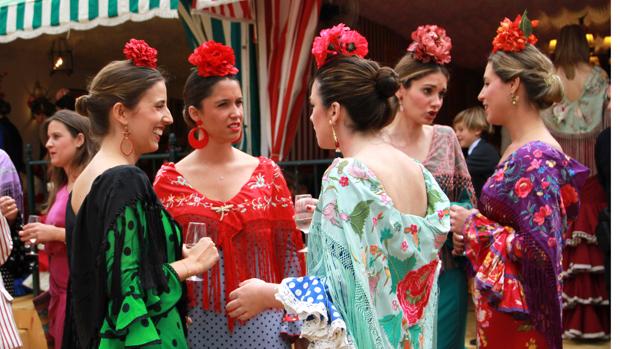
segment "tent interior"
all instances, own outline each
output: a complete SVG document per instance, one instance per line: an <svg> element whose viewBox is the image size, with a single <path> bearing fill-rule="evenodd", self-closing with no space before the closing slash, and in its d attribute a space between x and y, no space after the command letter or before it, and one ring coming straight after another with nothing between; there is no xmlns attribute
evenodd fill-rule
<svg viewBox="0 0 620 349"><path fill-rule="evenodd" d="M458 111L478 103L476 97L482 83L481 77L494 33L500 20L506 17L513 18L527 8L529 17L541 20L535 32L539 38L538 47L547 53L549 40L557 37L562 26L581 22L594 37L592 52L599 57L601 66L609 68L610 47L604 47L603 38L611 35L611 4L609 0L591 0L497 1L493 0L467 1L436 0L429 2L418 2L407 0L323 0L317 31L341 21L358 30L369 39L370 57L383 64L394 65L403 54L410 41L409 35L418 25L434 23L444 27L452 39L453 45L449 91L443 108L437 120L438 123L449 124ZM12 106L10 118L20 131L25 144L36 142L37 128L26 102L31 94L41 92L36 90L37 83L45 95L52 98L59 88L85 89L89 78L109 61L122 58L122 45L132 37L144 39L159 50L159 64L168 74L168 93L174 108L179 111L183 84L189 72L187 57L192 50L180 19L155 18L144 22L126 22L112 27L100 26L84 31L75 30L57 35L41 35L31 39L20 39L0 44L0 73L7 73L0 81L0 91ZM54 39L66 38L73 55L73 70L70 75L62 72L50 73L50 51ZM311 134L312 130L307 117L303 117L298 132ZM295 151L296 141L290 159L311 159L313 155L301 156ZM176 127L183 133L184 127L177 112ZM306 141L313 141L313 137L301 137Z"/></svg>

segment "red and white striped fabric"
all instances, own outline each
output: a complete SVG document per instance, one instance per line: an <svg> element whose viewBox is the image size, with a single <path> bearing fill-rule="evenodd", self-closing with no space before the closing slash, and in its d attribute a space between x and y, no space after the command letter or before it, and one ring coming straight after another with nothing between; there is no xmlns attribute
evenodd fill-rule
<svg viewBox="0 0 620 349"><path fill-rule="evenodd" d="M208 13L218 18L239 21L254 21L254 15L252 1L248 0L193 0L192 7L195 11Z"/></svg>
<svg viewBox="0 0 620 349"><path fill-rule="evenodd" d="M4 286L2 278L0 276L0 348L7 349L19 348L23 345L18 332L16 325L14 321L11 303L13 299ZM0 265L4 264L10 255L12 248L11 232L5 217L0 214Z"/></svg>
<svg viewBox="0 0 620 349"><path fill-rule="evenodd" d="M317 24L320 7L320 0L301 0L297 1L283 0L265 0L255 2L258 28L260 102L262 126L271 128L262 130L262 149L268 144L271 157L275 162L284 160L291 148L305 101L311 67L311 47Z"/></svg>

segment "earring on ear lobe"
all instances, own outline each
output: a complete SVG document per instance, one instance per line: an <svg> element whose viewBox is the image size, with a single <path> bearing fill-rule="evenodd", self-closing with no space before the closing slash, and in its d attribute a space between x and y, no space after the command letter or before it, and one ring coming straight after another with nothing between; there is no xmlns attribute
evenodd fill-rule
<svg viewBox="0 0 620 349"><path fill-rule="evenodd" d="M399 110L400 112L404 112L404 108L402 103L402 99L398 99L399 106Z"/></svg>
<svg viewBox="0 0 620 349"><path fill-rule="evenodd" d="M122 132L123 136L123 138L120 144L120 150L123 155L127 157L131 155L134 151L134 146L132 142L129 138L130 133L126 124L124 127L124 131Z"/></svg>
<svg viewBox="0 0 620 349"><path fill-rule="evenodd" d="M332 128L332 132L335 144L335 151L339 153L341 152L339 143L335 130L335 129L332 124L331 126Z"/></svg>
<svg viewBox="0 0 620 349"><path fill-rule="evenodd" d="M192 148L196 149L200 149L205 147L209 140L208 134L205 128L202 127L202 120L198 120L195 127L190 130L188 134L188 142ZM199 139L196 135L196 133L202 133L202 138Z"/></svg>
<svg viewBox="0 0 620 349"><path fill-rule="evenodd" d="M516 105L519 99L519 96L512 94L511 95L511 101L512 105L513 105L517 106Z"/></svg>

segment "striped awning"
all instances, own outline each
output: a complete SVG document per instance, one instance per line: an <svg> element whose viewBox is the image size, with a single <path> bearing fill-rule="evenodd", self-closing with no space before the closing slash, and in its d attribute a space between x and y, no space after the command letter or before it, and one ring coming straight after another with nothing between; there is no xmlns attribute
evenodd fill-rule
<svg viewBox="0 0 620 349"><path fill-rule="evenodd" d="M178 0L0 0L0 43L9 42L18 38L33 38L42 34L58 34L72 29L79 30L87 30L99 25L112 26L128 21L144 21L154 17L171 18L178 18Z"/></svg>
<svg viewBox="0 0 620 349"><path fill-rule="evenodd" d="M255 17L253 9L253 2L248 0L194 0L193 5L193 12L198 13L207 13L216 18L222 19L233 20L238 22L243 21L253 21Z"/></svg>

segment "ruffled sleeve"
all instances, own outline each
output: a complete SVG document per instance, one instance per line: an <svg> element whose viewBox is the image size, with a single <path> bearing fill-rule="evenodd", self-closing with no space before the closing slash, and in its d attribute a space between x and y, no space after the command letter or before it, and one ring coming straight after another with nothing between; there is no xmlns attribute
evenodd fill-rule
<svg viewBox="0 0 620 349"><path fill-rule="evenodd" d="M138 276L139 272L141 249L145 242L141 240L140 227L147 228L147 220L142 203L138 202L134 205L126 207L116 220L114 229L110 230L107 234L105 246L105 256L108 279L107 286L110 293L113 286L113 269L120 268L120 292L122 296L118 309L114 309L114 302L110 301L107 306L107 313L100 331L102 339L99 347L104 347L108 341L123 339L124 345L128 347L161 343L160 335L157 326L159 321L176 306L182 295L182 286L177 274L169 264L165 263L159 266L168 280L168 289L158 294L156 287L145 290ZM171 234L175 233L175 225L162 213L162 222L165 230ZM174 251L170 250L167 255L174 255Z"/></svg>

